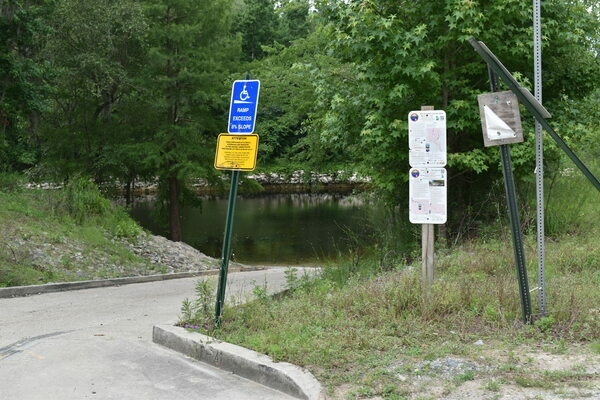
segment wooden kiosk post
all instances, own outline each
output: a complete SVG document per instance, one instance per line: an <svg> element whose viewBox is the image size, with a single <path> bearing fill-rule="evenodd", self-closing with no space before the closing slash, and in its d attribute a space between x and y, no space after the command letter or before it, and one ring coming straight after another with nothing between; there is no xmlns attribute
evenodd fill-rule
<svg viewBox="0 0 600 400"><path fill-rule="evenodd" d="M434 228L434 224L422 224L422 281L425 289L428 293L433 285L434 277L434 267L435 263L434 256L434 243L435 239ZM434 106L422 106L420 110L425 111L434 110Z"/></svg>
<svg viewBox="0 0 600 400"><path fill-rule="evenodd" d="M411 223L422 225L422 287L425 294L431 292L434 279L434 253L435 225L445 224L447 219L447 187L448 179L445 167L447 163L446 136L446 113L442 110L437 110L432 106L422 106L419 111L410 111L408 115L408 122L409 160L410 168L408 177L409 189L409 219Z"/></svg>

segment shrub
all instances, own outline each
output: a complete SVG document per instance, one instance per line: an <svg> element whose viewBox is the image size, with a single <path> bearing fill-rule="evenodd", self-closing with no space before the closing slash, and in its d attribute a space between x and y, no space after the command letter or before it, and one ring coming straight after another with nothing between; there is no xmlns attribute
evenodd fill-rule
<svg viewBox="0 0 600 400"><path fill-rule="evenodd" d="M24 179L22 175L16 173L6 172L0 172L0 191L9 192L15 192L20 190L24 182Z"/></svg>
<svg viewBox="0 0 600 400"><path fill-rule="evenodd" d="M212 281L202 279L197 282L195 290L196 294L196 298L191 301L186 298L183 302L181 309L181 315L179 324L183 326L189 325L196 326L209 326L213 324L214 298L215 286Z"/></svg>
<svg viewBox="0 0 600 400"><path fill-rule="evenodd" d="M133 220L127 214L124 210L118 209L115 215L115 221L112 225L111 229L114 236L121 238L126 238L133 239L138 237L142 232L143 234L143 229Z"/></svg>
<svg viewBox="0 0 600 400"><path fill-rule="evenodd" d="M103 216L111 209L111 205L110 201L104 198L97 186L90 178L80 176L69 181L64 190L64 202L65 208L68 212L78 223L82 223L92 216Z"/></svg>
<svg viewBox="0 0 600 400"><path fill-rule="evenodd" d="M534 324L539 330L543 332L550 331L555 324L555 319L551 316L547 316L549 317L543 317L536 321L535 322Z"/></svg>

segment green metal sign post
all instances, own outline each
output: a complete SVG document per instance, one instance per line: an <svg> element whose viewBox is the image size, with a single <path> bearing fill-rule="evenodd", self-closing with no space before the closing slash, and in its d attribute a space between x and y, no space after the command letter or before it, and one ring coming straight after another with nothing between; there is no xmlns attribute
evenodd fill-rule
<svg viewBox="0 0 600 400"><path fill-rule="evenodd" d="M226 288L227 277L231 251L231 240L233 229L233 224L238 186L240 171L232 171L231 178L231 183L226 220L222 253L222 262L219 276L219 280L217 292L217 297L215 309L215 323L218 327L222 319Z"/></svg>
<svg viewBox="0 0 600 400"><path fill-rule="evenodd" d="M512 236L515 260L516 264L523 318L525 323L530 323L532 319L532 311L524 250L516 192L509 144L503 144L499 146L500 150L505 186ZM491 68L488 67L491 88L492 92L497 92L499 87L498 77Z"/></svg>
<svg viewBox="0 0 600 400"><path fill-rule="evenodd" d="M600 181L577 156L562 139L551 126L547 120L551 116L538 99L531 94L527 89L522 87L500 61L483 43L472 36L469 41L473 48L484 60L487 64L493 93L498 90L500 78L524 106L534 117L538 125L548 133L557 144L573 162L596 189L600 191ZM521 235L520 226L513 179L509 148L501 144L501 152L506 190L513 234L513 240L519 278L524 319L527 323L531 317L531 310ZM546 315L546 304L545 293L540 293L540 315ZM541 260L540 275L540 290L544 291L544 275L543 260ZM536 79L536 90L541 88L541 79ZM541 148L541 141L537 140L535 145ZM536 68L541 68L541 63L536 63ZM539 212L538 219L544 217ZM535 28L539 30L538 20ZM538 94L541 100L541 89Z"/></svg>
<svg viewBox="0 0 600 400"><path fill-rule="evenodd" d="M510 220L515 260L517 267L517 273L522 309L523 319L525 323L530 323L532 318L532 311L527 273L523 242L522 237L516 192L510 152L510 145L499 145L500 149L502 162L505 185L505 190L508 203L509 217Z"/></svg>
<svg viewBox="0 0 600 400"><path fill-rule="evenodd" d="M231 176L231 183L229 195L228 206L224 234L224 238L222 252L222 262L219 277L219 281L217 291L217 296L215 308L215 324L217 327L221 324L223 312L229 263L231 255L231 244L233 229L233 225L235 210L238 186L240 174L240 170L233 170ZM252 100L255 104L256 108L258 100L258 92L255 99L251 99L246 96L243 100ZM252 75L246 74L246 80L250 80ZM253 124L251 132L243 132L250 133L255 129ZM232 94L232 106L234 101ZM250 101L245 101L245 103L250 103Z"/></svg>

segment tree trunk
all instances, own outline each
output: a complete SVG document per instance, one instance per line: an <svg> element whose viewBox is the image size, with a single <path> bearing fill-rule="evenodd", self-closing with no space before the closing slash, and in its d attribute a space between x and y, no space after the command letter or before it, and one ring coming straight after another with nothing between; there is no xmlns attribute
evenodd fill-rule
<svg viewBox="0 0 600 400"><path fill-rule="evenodd" d="M129 207L131 203L131 181L128 181L125 186L125 194L126 206Z"/></svg>
<svg viewBox="0 0 600 400"><path fill-rule="evenodd" d="M132 178L127 181L127 182L125 186L125 190L126 206L128 207L132 205L133 203L134 197L135 183L134 185L135 180Z"/></svg>
<svg viewBox="0 0 600 400"><path fill-rule="evenodd" d="M179 196L179 183L177 177L171 176L173 177L169 177L169 215L170 235L170 239L174 241L182 241L182 234L180 217Z"/></svg>

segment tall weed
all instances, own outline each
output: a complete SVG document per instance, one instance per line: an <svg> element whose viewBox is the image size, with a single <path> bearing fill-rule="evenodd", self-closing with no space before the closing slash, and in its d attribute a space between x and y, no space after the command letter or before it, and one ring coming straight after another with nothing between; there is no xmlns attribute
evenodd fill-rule
<svg viewBox="0 0 600 400"><path fill-rule="evenodd" d="M101 217L107 214L111 208L111 204L109 200L103 197L97 185L88 177L79 176L73 179L65 186L63 199L64 207L68 212L78 223L82 223L92 217Z"/></svg>
<svg viewBox="0 0 600 400"><path fill-rule="evenodd" d="M195 289L195 299L191 300L187 298L184 300L181 308L180 325L184 325L184 324L196 326L212 326L213 322L214 302L215 296L214 298L215 286L213 282L206 279L202 279L197 282Z"/></svg>
<svg viewBox="0 0 600 400"><path fill-rule="evenodd" d="M21 191L22 187L25 180L23 176L17 173L7 172L0 172L0 191L7 192L7 193Z"/></svg>
<svg viewBox="0 0 600 400"><path fill-rule="evenodd" d="M98 187L90 178L84 177L76 177L70 181L60 193L56 194L49 194L53 197L58 197L58 207L54 207L55 212L65 212L73 218L77 224L81 224L93 222L98 224L113 235L120 238L135 238L143 232L142 228L129 216L125 210L118 206L114 205L107 199L103 196Z"/></svg>

